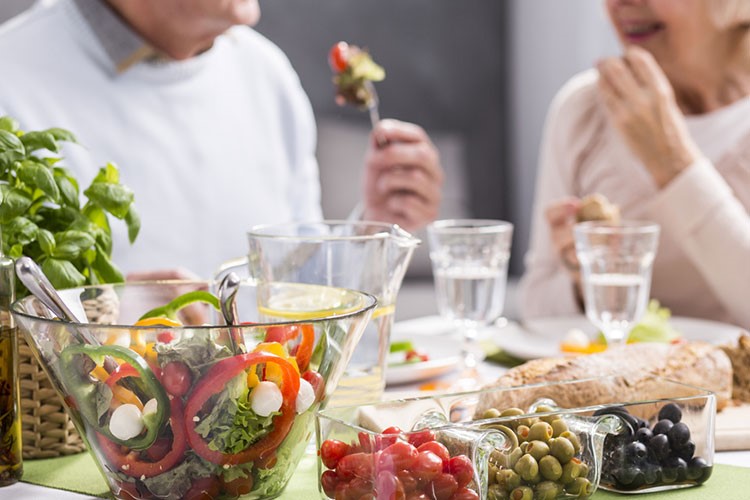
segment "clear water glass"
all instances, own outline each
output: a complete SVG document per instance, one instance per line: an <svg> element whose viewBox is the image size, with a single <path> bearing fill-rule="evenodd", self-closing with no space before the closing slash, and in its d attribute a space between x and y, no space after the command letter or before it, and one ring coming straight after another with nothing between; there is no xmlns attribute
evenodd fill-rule
<svg viewBox="0 0 750 500"><path fill-rule="evenodd" d="M631 328L643 317L649 298L653 263L658 246L660 228L656 223L645 221L623 221L618 223L598 222L586 222L577 224L574 228L576 252L581 268L581 287L587 318L604 334L609 345L625 342Z"/></svg>
<svg viewBox="0 0 750 500"><path fill-rule="evenodd" d="M447 320L452 322L461 330L463 339L462 354L464 373L468 378L476 375L476 365L483 357L483 352L479 349L477 335L478 329L491 323L500 317L503 312L513 227L511 223L497 220L466 219L462 220L439 220L427 227L429 250L435 283L436 299L439 313Z"/></svg>

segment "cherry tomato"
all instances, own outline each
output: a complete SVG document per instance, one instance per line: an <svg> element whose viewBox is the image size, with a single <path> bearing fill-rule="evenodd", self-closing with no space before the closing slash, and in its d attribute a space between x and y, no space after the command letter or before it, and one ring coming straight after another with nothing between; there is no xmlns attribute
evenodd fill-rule
<svg viewBox="0 0 750 500"><path fill-rule="evenodd" d="M221 484L219 479L213 475L209 477L204 477L194 480L190 488L183 497L183 500L211 500L217 497L221 490Z"/></svg>
<svg viewBox="0 0 750 500"><path fill-rule="evenodd" d="M346 42L340 41L333 46L330 50L328 60L331 68L335 73L340 73L346 70L348 66L348 57L349 47Z"/></svg>
<svg viewBox="0 0 750 500"><path fill-rule="evenodd" d="M374 440L371 434L363 431L359 431L358 436L359 446L362 452L369 453L373 453L374 444L373 442Z"/></svg>
<svg viewBox="0 0 750 500"><path fill-rule="evenodd" d="M164 344L169 343L175 339L175 336L173 332L167 331L160 331L156 336L157 341L160 343Z"/></svg>
<svg viewBox="0 0 750 500"><path fill-rule="evenodd" d="M464 487L458 489L451 498L451 500L479 500L479 496L477 492L468 488Z"/></svg>
<svg viewBox="0 0 750 500"><path fill-rule="evenodd" d="M399 480L402 484L406 493L411 493L417 490L418 485L417 481L411 473L407 470L398 471L397 476Z"/></svg>
<svg viewBox="0 0 750 500"><path fill-rule="evenodd" d="M460 488L464 487L473 479L474 473L473 465L468 457L464 455L460 455L451 458L449 462L449 471L456 479Z"/></svg>
<svg viewBox="0 0 750 500"><path fill-rule="evenodd" d="M427 442L435 440L435 434L431 430L427 429L408 434L408 442L418 448L421 445Z"/></svg>
<svg viewBox="0 0 750 500"><path fill-rule="evenodd" d="M252 475L249 473L247 477L238 477L228 482L224 482L222 479L223 489L226 494L234 498L249 494L252 490L254 485L254 480Z"/></svg>
<svg viewBox="0 0 750 500"><path fill-rule="evenodd" d="M442 460L436 455L430 451L426 451L422 452L419 452L416 460L410 469L417 479L423 481L430 481L442 473L443 465Z"/></svg>
<svg viewBox="0 0 750 500"><path fill-rule="evenodd" d="M445 463L449 461L451 457L449 452L447 448L441 443L437 441L430 441L421 445L416 449L420 452L425 451L430 451L434 453Z"/></svg>
<svg viewBox="0 0 750 500"><path fill-rule="evenodd" d="M339 460L336 470L338 476L341 481L348 481L354 478L362 478L371 480L373 475L373 455L368 453L356 453L347 455Z"/></svg>
<svg viewBox="0 0 750 500"><path fill-rule="evenodd" d="M431 500L428 496L421 492L413 492L409 494L408 494L406 498L406 500Z"/></svg>
<svg viewBox="0 0 750 500"><path fill-rule="evenodd" d="M301 378L305 380L310 383L313 388L315 396L315 401L318 402L322 400L325 394L325 383L322 376L317 372L312 370L308 370L301 374Z"/></svg>
<svg viewBox="0 0 750 500"><path fill-rule="evenodd" d="M403 432L399 427L395 426L391 426L382 431L382 434L400 434Z"/></svg>
<svg viewBox="0 0 750 500"><path fill-rule="evenodd" d="M352 480L351 480L348 486L348 497L354 500L358 500L363 496L371 493L373 488L372 477L362 478L364 477L356 477Z"/></svg>
<svg viewBox="0 0 750 500"><path fill-rule="evenodd" d="M321 486L325 494L330 498L334 498L336 489L339 483L338 477L335 471L331 470L328 470L323 472L320 480Z"/></svg>
<svg viewBox="0 0 750 500"><path fill-rule="evenodd" d="M162 370L162 383L167 392L176 397L182 397L188 392L192 384L192 374L186 364L178 361L173 361L166 364Z"/></svg>
<svg viewBox="0 0 750 500"><path fill-rule="evenodd" d="M416 448L412 445L402 441L398 441L384 449L377 463L380 471L388 471L394 473L401 470L407 470L411 468L417 459L419 454Z"/></svg>
<svg viewBox="0 0 750 500"><path fill-rule="evenodd" d="M320 449L320 456L323 463L328 469L335 469L339 461L350 452L350 446L346 443L334 439L330 439L323 442Z"/></svg>
<svg viewBox="0 0 750 500"><path fill-rule="evenodd" d="M374 485L378 500L405 500L405 492L403 486L395 474L388 471L381 471L377 477Z"/></svg>
<svg viewBox="0 0 750 500"><path fill-rule="evenodd" d="M425 490L428 496L437 500L448 500L458 489L458 483L452 474L441 473L430 482L426 486Z"/></svg>

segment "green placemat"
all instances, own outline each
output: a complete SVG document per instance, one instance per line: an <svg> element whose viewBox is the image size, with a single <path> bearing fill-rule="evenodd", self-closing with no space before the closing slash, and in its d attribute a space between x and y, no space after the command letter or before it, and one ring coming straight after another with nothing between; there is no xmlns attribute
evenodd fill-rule
<svg viewBox="0 0 750 500"><path fill-rule="evenodd" d="M25 461L23 481L38 485L81 493L93 496L107 497L106 484L88 453L84 453L68 457L41 460ZM649 494L643 498L654 499L679 500L734 499L750 497L750 468L722 465L715 465L712 477L703 486ZM315 455L308 455L302 461L286 489L279 498L285 499L318 498ZM599 490L592 498L594 500L621 499L631 497Z"/></svg>

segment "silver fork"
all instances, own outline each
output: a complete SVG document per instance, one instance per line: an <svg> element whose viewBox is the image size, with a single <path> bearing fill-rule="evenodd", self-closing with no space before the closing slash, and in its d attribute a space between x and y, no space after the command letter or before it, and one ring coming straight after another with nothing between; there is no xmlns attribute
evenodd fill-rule
<svg viewBox="0 0 750 500"><path fill-rule="evenodd" d="M378 95L372 81L366 80L364 83L365 87L371 98L368 105L368 110L372 128L374 130L380 121L379 104L379 100ZM376 135L375 138L378 147L385 147L388 143L386 139Z"/></svg>

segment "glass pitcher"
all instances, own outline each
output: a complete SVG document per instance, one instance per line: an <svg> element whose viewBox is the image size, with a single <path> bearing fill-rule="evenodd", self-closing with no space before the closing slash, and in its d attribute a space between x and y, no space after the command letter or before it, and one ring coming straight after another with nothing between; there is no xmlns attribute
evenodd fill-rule
<svg viewBox="0 0 750 500"><path fill-rule="evenodd" d="M225 263L217 276L246 265L251 277L258 284L259 308L267 316L266 320L281 319L304 319L306 312L317 314L321 309L334 309L338 307L335 294L325 292L335 287L364 291L377 297L378 304L329 405L352 404L379 399L385 387L385 373L397 294L413 252L421 241L398 226L380 222L328 220L324 221L254 226L248 233L249 249L248 258ZM326 285L285 287L286 293L276 293L275 283L295 283L305 285Z"/></svg>

